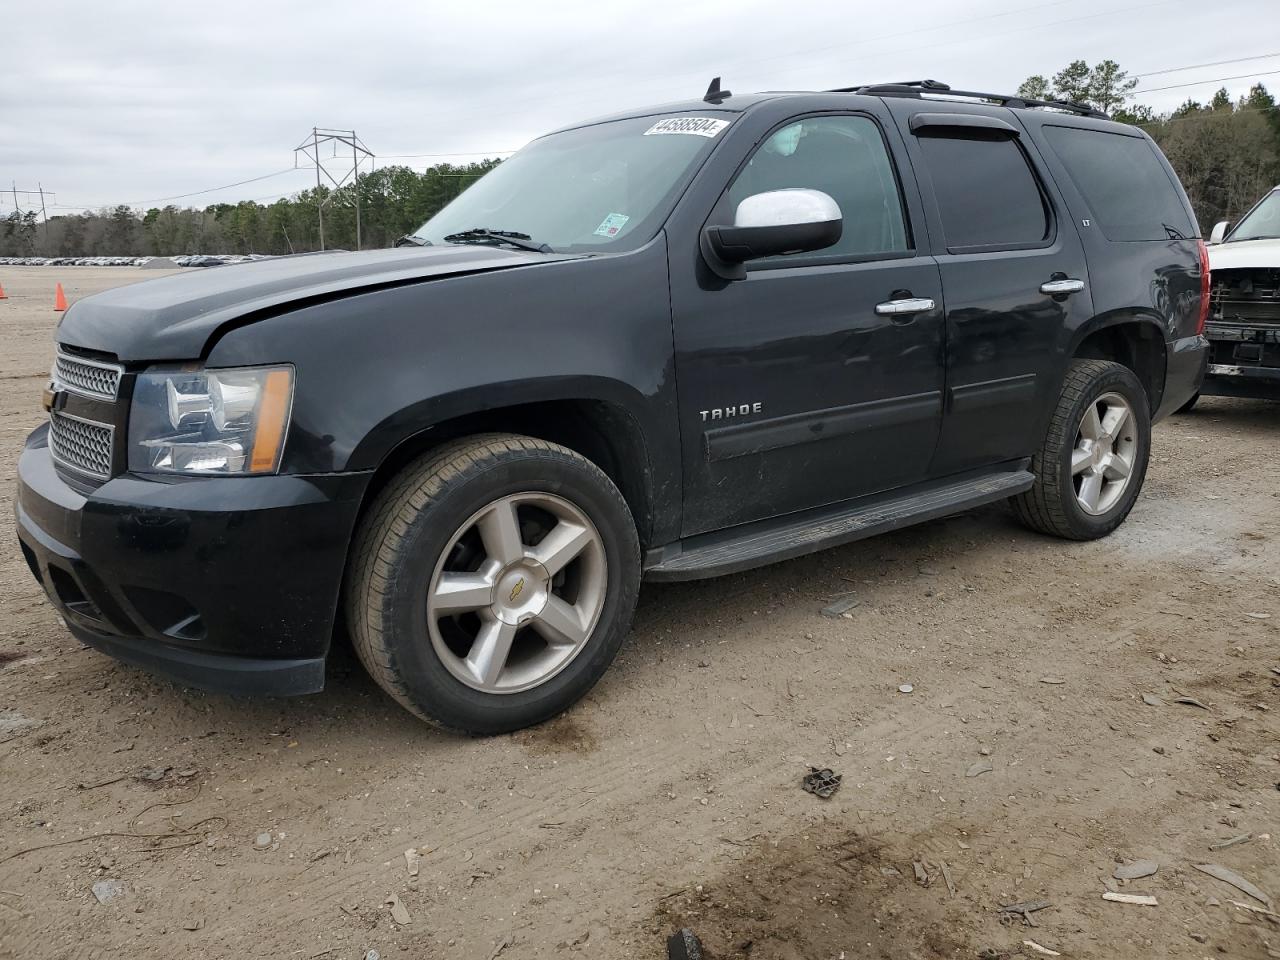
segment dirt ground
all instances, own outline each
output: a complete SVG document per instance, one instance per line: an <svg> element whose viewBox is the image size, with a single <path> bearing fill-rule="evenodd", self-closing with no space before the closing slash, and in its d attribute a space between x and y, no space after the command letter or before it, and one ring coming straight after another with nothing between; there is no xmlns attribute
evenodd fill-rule
<svg viewBox="0 0 1280 960"><path fill-rule="evenodd" d="M1105 541L1076 545L1026 533L998 506L719 581L645 587L634 632L613 670L586 700L560 720L517 735L477 741L433 732L381 695L347 652L335 654L324 693L299 700L239 700L186 690L83 648L68 635L24 566L8 519L0 538L0 957L361 959L371 947L384 958L665 958L665 936L688 925L713 958L804 960L1042 956L1027 940L1071 958L1280 957L1280 919L1232 904L1265 905L1194 867L1216 862L1280 899L1280 479L1280 404L1211 400L1158 426L1146 488L1127 524ZM10 479L25 434L40 422L39 396L52 356L54 280L73 298L157 274L130 268L0 268L0 470ZM809 763L843 773L841 788L825 802L800 788ZM1111 879L1120 861L1155 859L1156 875L1126 883ZM845 619L821 616L825 604L852 590L861 601ZM1154 895L1157 907L1104 901L1106 890ZM1000 905L1049 901L1026 922ZM100 904L91 888L117 880L122 892ZM4 481L0 511L11 517L12 481ZM421 852L416 878L407 870L406 848Z"/></svg>

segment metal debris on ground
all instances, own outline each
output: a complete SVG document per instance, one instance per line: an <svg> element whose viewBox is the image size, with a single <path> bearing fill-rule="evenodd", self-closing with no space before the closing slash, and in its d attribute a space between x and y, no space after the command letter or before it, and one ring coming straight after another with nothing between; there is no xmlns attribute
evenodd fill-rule
<svg viewBox="0 0 1280 960"><path fill-rule="evenodd" d="M955 884L948 864L944 861L940 861L940 868L951 899L957 895L957 888Z"/></svg>
<svg viewBox="0 0 1280 960"><path fill-rule="evenodd" d="M1151 860L1138 860L1125 863L1116 867L1113 873L1114 878L1120 880L1133 880L1153 876L1158 870L1158 862Z"/></svg>
<svg viewBox="0 0 1280 960"><path fill-rule="evenodd" d="M1224 849L1239 844L1246 843L1253 839L1253 835L1250 832L1245 834L1239 835L1226 840L1216 842L1209 845L1209 850L1217 850Z"/></svg>
<svg viewBox="0 0 1280 960"><path fill-rule="evenodd" d="M100 904L105 904L119 896L125 892L125 884L120 880L112 879L95 882L92 886L92 893Z"/></svg>
<svg viewBox="0 0 1280 960"><path fill-rule="evenodd" d="M419 852L416 848L410 847L403 852L409 877L417 877L419 874L419 863L420 857Z"/></svg>
<svg viewBox="0 0 1280 960"><path fill-rule="evenodd" d="M839 618L859 604L860 600L855 594L851 593L839 597L822 609L821 613L824 617L833 618Z"/></svg>
<svg viewBox="0 0 1280 960"><path fill-rule="evenodd" d="M1271 899L1265 892L1249 881L1233 871L1218 864L1202 864L1193 866L1199 871L1233 886L1267 906L1271 907Z"/></svg>
<svg viewBox="0 0 1280 960"><path fill-rule="evenodd" d="M1187 696L1178 696L1174 702L1176 703L1193 706L1206 710L1210 709L1206 704L1193 697Z"/></svg>
<svg viewBox="0 0 1280 960"><path fill-rule="evenodd" d="M384 902L390 906L391 919L397 924L403 926L408 925L410 921L410 916L405 906L398 896L393 894Z"/></svg>
<svg viewBox="0 0 1280 960"><path fill-rule="evenodd" d="M838 788L842 780L842 775L834 773L830 768L822 768L810 767L810 772L803 777L802 784L804 790L824 799L829 799Z"/></svg>
<svg viewBox="0 0 1280 960"><path fill-rule="evenodd" d="M1135 905L1158 906L1158 900L1153 896L1149 895L1120 893L1111 891L1107 891L1102 894L1102 899L1110 901Z"/></svg>
<svg viewBox="0 0 1280 960"><path fill-rule="evenodd" d="M1247 903L1233 900L1229 900L1228 902L1239 908L1274 919L1280 920L1280 913L1276 913L1272 911L1260 908Z"/></svg>
<svg viewBox="0 0 1280 960"><path fill-rule="evenodd" d="M1051 906L1051 902L1046 900L1032 901L1002 905L999 912L1009 916L1020 916L1027 925L1033 927L1037 926L1031 914Z"/></svg>
<svg viewBox="0 0 1280 960"><path fill-rule="evenodd" d="M364 955L363 960L382 960L379 951L371 948Z"/></svg>
<svg viewBox="0 0 1280 960"><path fill-rule="evenodd" d="M1060 952L1047 948L1033 940L1025 939L1021 942L1031 950L1040 955L1057 957L1062 955Z"/></svg>
<svg viewBox="0 0 1280 960"><path fill-rule="evenodd" d="M898 686L898 692L905 694L909 694L913 692L914 688L913 685L904 683Z"/></svg>
<svg viewBox="0 0 1280 960"><path fill-rule="evenodd" d="M689 928L683 928L668 937L667 946L668 960L703 960L704 956L701 943L697 936Z"/></svg>
<svg viewBox="0 0 1280 960"><path fill-rule="evenodd" d="M965 777L970 778L975 777L988 772L992 772L994 768L990 760L980 760L970 765L966 771Z"/></svg>

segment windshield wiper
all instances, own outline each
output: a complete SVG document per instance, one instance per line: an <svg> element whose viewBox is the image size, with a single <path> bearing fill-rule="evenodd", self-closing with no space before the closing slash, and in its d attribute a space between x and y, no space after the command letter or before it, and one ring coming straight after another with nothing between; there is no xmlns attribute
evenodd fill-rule
<svg viewBox="0 0 1280 960"><path fill-rule="evenodd" d="M553 253L553 249L547 244L535 241L528 234L512 231L496 230L478 227L447 235L443 239L450 243L503 243L521 249L544 253Z"/></svg>
<svg viewBox="0 0 1280 960"><path fill-rule="evenodd" d="M431 246L432 242L416 235L411 234L403 236L396 240L393 246L397 248L405 246Z"/></svg>

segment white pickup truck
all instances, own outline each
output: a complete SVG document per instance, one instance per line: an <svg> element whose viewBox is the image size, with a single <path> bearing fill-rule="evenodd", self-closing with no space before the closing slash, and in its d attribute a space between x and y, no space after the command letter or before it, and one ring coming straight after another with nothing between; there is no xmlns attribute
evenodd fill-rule
<svg viewBox="0 0 1280 960"><path fill-rule="evenodd" d="M1236 225L1224 220L1214 226L1210 239L1211 292L1210 309L1205 334L1210 342L1208 365L1200 394L1209 395L1280 399L1280 185L1261 198ZM1182 409L1189 409L1195 398Z"/></svg>

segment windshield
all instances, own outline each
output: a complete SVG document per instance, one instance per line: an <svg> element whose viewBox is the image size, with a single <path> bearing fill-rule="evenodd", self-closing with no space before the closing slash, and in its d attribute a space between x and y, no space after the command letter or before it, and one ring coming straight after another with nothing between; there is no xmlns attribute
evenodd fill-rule
<svg viewBox="0 0 1280 960"><path fill-rule="evenodd" d="M1280 190L1275 190L1256 205L1237 226L1229 238L1230 241L1238 241L1271 238L1280 238Z"/></svg>
<svg viewBox="0 0 1280 960"><path fill-rule="evenodd" d="M557 252L618 252L640 247L655 235L679 194L730 121L711 114L682 117L643 117L603 123L553 134L536 140L489 172L417 230L413 236L434 244L457 242L502 244L502 232Z"/></svg>

